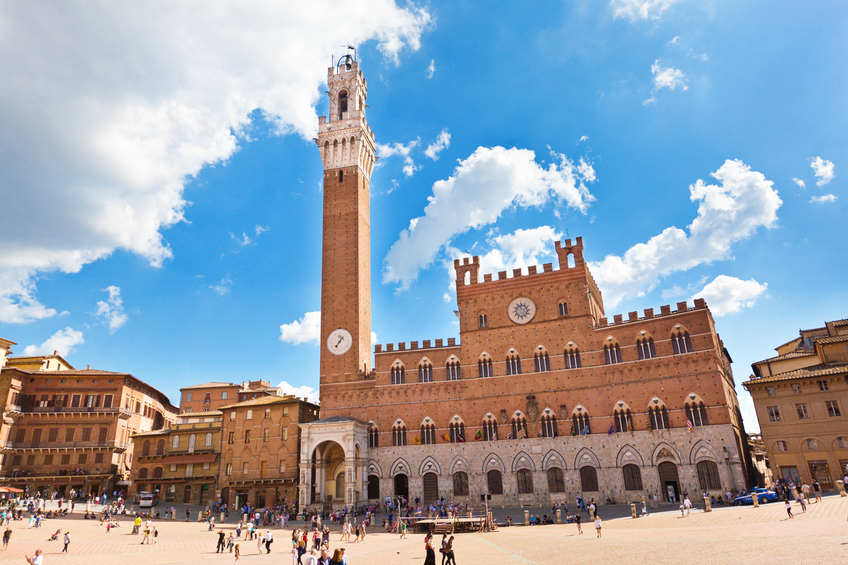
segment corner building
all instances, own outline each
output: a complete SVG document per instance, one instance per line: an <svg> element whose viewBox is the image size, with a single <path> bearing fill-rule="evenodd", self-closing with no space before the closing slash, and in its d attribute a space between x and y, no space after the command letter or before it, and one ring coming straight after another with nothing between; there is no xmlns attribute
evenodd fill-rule
<svg viewBox="0 0 848 565"><path fill-rule="evenodd" d="M607 319L601 294L584 259L582 238L555 244L559 262L480 277L479 256L455 261L460 337L376 345L373 370L361 344L370 336L370 299L367 230L369 225L367 191L374 135L364 120L364 80L356 63L329 70L330 119L320 118L318 142L325 167L324 256L322 283L322 343L320 384L322 420L302 425L299 502L309 508L350 506L397 495L430 503L442 498L473 504L488 492L496 505L543 504L583 497L627 501L653 493L664 499L705 490L715 494L744 489L753 475L730 366L732 359L722 344L705 300L635 312ZM338 160L328 140L344 130L356 161ZM362 102L358 113L338 111L351 95ZM341 187L341 179L353 176L365 192Z"/></svg>

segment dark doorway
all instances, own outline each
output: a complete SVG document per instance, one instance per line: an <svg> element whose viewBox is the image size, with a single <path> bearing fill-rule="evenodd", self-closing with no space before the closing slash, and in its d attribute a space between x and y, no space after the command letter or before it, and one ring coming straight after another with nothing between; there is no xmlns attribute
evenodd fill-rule
<svg viewBox="0 0 848 565"><path fill-rule="evenodd" d="M423 484L424 502L428 505L439 500L438 477L435 473L426 473L423 478Z"/></svg>
<svg viewBox="0 0 848 565"><path fill-rule="evenodd" d="M409 496L408 483L408 476L404 474L399 474L394 477L394 493L395 497L402 497L408 500Z"/></svg>
<svg viewBox="0 0 848 565"><path fill-rule="evenodd" d="M191 502L192 487L190 485L186 485L184 491L183 503L186 504L190 504Z"/></svg>
<svg viewBox="0 0 848 565"><path fill-rule="evenodd" d="M379 477L375 475L369 475L368 480L368 499L379 499L380 497Z"/></svg>
<svg viewBox="0 0 848 565"><path fill-rule="evenodd" d="M661 487L664 500L671 502L679 501L681 494L679 484L678 470L675 464L670 462L663 462L658 465L658 469Z"/></svg>

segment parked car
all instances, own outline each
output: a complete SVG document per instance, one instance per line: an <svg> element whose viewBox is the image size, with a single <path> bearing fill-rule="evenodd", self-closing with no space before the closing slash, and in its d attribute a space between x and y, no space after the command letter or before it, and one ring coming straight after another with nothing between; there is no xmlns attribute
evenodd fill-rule
<svg viewBox="0 0 848 565"><path fill-rule="evenodd" d="M757 487L744 492L734 499L734 504L739 505L749 505L753 504L752 496L756 495L760 504L762 504L779 500L779 497L775 491L770 489Z"/></svg>

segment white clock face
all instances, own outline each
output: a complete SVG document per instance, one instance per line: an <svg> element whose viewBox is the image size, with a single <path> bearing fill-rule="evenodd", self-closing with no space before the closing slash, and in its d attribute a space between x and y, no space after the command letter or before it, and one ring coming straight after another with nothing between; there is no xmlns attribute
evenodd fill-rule
<svg viewBox="0 0 848 565"><path fill-rule="evenodd" d="M330 333L327 339L327 347L330 352L335 355L343 355L351 348L353 341L352 336L349 331L339 328Z"/></svg>
<svg viewBox="0 0 848 565"><path fill-rule="evenodd" d="M508 307L508 316L511 321L518 324L525 324L531 321L535 315L536 311L536 305L531 299L524 297L520 297L513 300Z"/></svg>

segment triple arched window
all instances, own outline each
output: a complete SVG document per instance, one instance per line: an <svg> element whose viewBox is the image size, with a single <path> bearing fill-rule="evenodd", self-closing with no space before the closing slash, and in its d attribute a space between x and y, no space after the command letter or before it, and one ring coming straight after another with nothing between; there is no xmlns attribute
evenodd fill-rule
<svg viewBox="0 0 848 565"><path fill-rule="evenodd" d="M507 371L507 375L516 375L521 374L521 363L520 358L517 353L512 353L506 358Z"/></svg>
<svg viewBox="0 0 848 565"><path fill-rule="evenodd" d="M589 417L588 413L584 411L580 411L572 416L572 435L586 435L591 433Z"/></svg>
<svg viewBox="0 0 848 565"><path fill-rule="evenodd" d="M420 429L421 433L421 443L425 445L431 445L436 443L436 430L434 425L432 423L428 424L423 424Z"/></svg>
<svg viewBox="0 0 848 565"><path fill-rule="evenodd" d="M379 435L377 427L373 425L368 428L368 444L370 448L374 448L379 447Z"/></svg>
<svg viewBox="0 0 848 565"><path fill-rule="evenodd" d="M671 428L667 410L665 406L649 407L649 421L652 430L666 430Z"/></svg>
<svg viewBox="0 0 848 565"><path fill-rule="evenodd" d="M449 361L446 366L447 380L449 381L460 380L461 374L460 363L457 361Z"/></svg>
<svg viewBox="0 0 848 565"><path fill-rule="evenodd" d="M496 421L492 418L484 421L482 427L482 433L484 441L497 441L498 437L498 427Z"/></svg>
<svg viewBox="0 0 848 565"><path fill-rule="evenodd" d="M464 423L460 422L454 422L449 425L449 437L451 443L460 443L465 442L465 428Z"/></svg>
<svg viewBox="0 0 848 565"><path fill-rule="evenodd" d="M490 377L493 375L492 366L492 361L490 357L479 359L478 364L479 376L482 378L486 377Z"/></svg>
<svg viewBox="0 0 848 565"><path fill-rule="evenodd" d="M513 417L511 424L511 430L510 434L512 439L524 439L528 437L528 429L526 419L524 416L517 416L519 415Z"/></svg>
<svg viewBox="0 0 848 565"><path fill-rule="evenodd" d="M557 421L554 415L543 415L540 421L541 427L541 437L557 437L558 433L557 426Z"/></svg>
<svg viewBox="0 0 848 565"><path fill-rule="evenodd" d="M429 362L425 362L418 366L419 382L422 383L429 382L433 382L433 371L432 366Z"/></svg>
<svg viewBox="0 0 848 565"><path fill-rule="evenodd" d="M536 372L546 372L550 371L550 363L548 353L543 351L535 353L535 366Z"/></svg>
<svg viewBox="0 0 848 565"><path fill-rule="evenodd" d="M691 402L693 403L686 402L685 408L687 420L694 426L704 426L708 424L706 408L703 402Z"/></svg>
<svg viewBox="0 0 848 565"><path fill-rule="evenodd" d="M571 348L573 349L566 350L564 354L565 360L565 365L566 369L573 369L581 367L581 363L579 350L576 348Z"/></svg>
<svg viewBox="0 0 848 565"><path fill-rule="evenodd" d="M627 407L622 409L616 409L614 413L614 420L615 430L620 433L634 430L633 429L632 418L630 410Z"/></svg>
<svg viewBox="0 0 848 565"><path fill-rule="evenodd" d="M396 424L392 430L393 442L393 446L407 446L407 430L406 425L402 424Z"/></svg>
<svg viewBox="0 0 848 565"><path fill-rule="evenodd" d="M405 384L405 369L403 365L398 365L391 368L391 384L395 385L398 384Z"/></svg>
<svg viewBox="0 0 848 565"><path fill-rule="evenodd" d="M605 362L607 364L615 364L622 363L622 359L620 347L617 343L613 344L609 343L604 346Z"/></svg>
<svg viewBox="0 0 848 565"><path fill-rule="evenodd" d="M642 338L637 339L637 347L638 357L640 360L649 359L656 357L656 351L653 339L649 337L647 338L642 337Z"/></svg>
<svg viewBox="0 0 848 565"><path fill-rule="evenodd" d="M688 331L678 329L674 333L671 338L673 350L674 354L679 354L688 353L693 351L691 340Z"/></svg>

